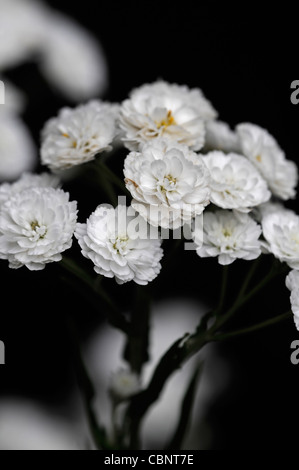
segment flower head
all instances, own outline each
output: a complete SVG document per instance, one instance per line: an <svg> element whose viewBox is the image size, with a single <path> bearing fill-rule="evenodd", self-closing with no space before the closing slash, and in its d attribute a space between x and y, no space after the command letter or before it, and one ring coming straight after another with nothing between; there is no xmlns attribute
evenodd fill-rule
<svg viewBox="0 0 299 470"><path fill-rule="evenodd" d="M216 117L216 112L210 103L204 96L200 89L189 89L188 87L175 84L170 84L163 81L158 81L151 84L146 84L132 91L129 98L122 103L121 112L121 127L125 134L124 140L127 147L131 150L138 150L140 144L150 141L159 137L167 138L177 142L185 144L194 150L198 150L203 147L205 131L204 125L205 121Z"/></svg>
<svg viewBox="0 0 299 470"><path fill-rule="evenodd" d="M200 157L185 146L177 144L167 140L157 139L156 141L144 145L141 152L130 152L125 161L124 173L126 185L133 197L132 206L153 226L161 226L165 228L178 228L186 222L190 223L193 217L202 213L209 201L210 192L208 187L209 181L209 174Z"/></svg>
<svg viewBox="0 0 299 470"><path fill-rule="evenodd" d="M59 185L59 181L58 177L49 173L36 174L28 173L23 173L21 177L16 182L12 183L4 183L0 185L0 206L8 199L14 195L21 192L25 189L29 189L35 187L50 187L57 188Z"/></svg>
<svg viewBox="0 0 299 470"><path fill-rule="evenodd" d="M251 260L257 258L261 253L261 248L259 238L261 234L261 228L248 214L244 214L222 210L214 212L205 212L203 216L203 232L194 231L193 236L195 243L198 244L197 253L200 257L218 257L219 264L225 265L230 264L234 261L239 258L247 260Z"/></svg>
<svg viewBox="0 0 299 470"><path fill-rule="evenodd" d="M299 330L299 271L295 270L293 270L287 275L286 280L286 285L289 290L290 290L291 294L290 296L291 308L294 315L294 320L297 330Z"/></svg>
<svg viewBox="0 0 299 470"><path fill-rule="evenodd" d="M96 272L106 277L115 278L118 284L122 284L132 280L141 285L145 285L149 282L156 278L160 271L161 267L160 261L163 255L160 239L149 239L147 232L147 224L143 223L144 231L138 236L135 231L137 225L142 226L143 219L135 215L134 209L119 205L116 209L103 206L99 206L90 216L85 224L77 224L75 235L78 240L83 255L92 261Z"/></svg>
<svg viewBox="0 0 299 470"><path fill-rule="evenodd" d="M269 200L271 195L267 188L267 184L252 164L244 157L238 154L233 153L225 154L220 151L212 151L203 157L203 160L210 172L211 178L210 189L211 187L211 202L222 208L229 209L236 209L243 212L249 212L251 208Z"/></svg>
<svg viewBox="0 0 299 470"><path fill-rule="evenodd" d="M272 135L269 134L267 130L253 124L247 123L242 123L235 128L238 135L242 154L244 154L256 167L267 182L268 186L274 195L284 200L295 197L296 193L295 188L298 181L298 172L296 164L292 161L286 159L284 153Z"/></svg>
<svg viewBox="0 0 299 470"><path fill-rule="evenodd" d="M112 142L116 134L116 126L115 122L116 118L114 106L107 103L103 103L99 101L92 101L84 105L81 105L73 109L69 108L63 108L59 113L58 117L50 119L46 124L42 132L42 140L41 155L42 163L53 170L67 169L94 159L95 155L105 150L109 150Z"/></svg>
<svg viewBox="0 0 299 470"><path fill-rule="evenodd" d="M121 401L127 399L138 392L140 389L140 382L137 374L131 371L122 369L114 373L111 378L109 390L114 400Z"/></svg>
<svg viewBox="0 0 299 470"><path fill-rule="evenodd" d="M282 262L286 262L291 268L299 270L299 216L290 210L284 210L282 209L277 212L266 212L262 219L262 224L263 234L266 240L269 251Z"/></svg>
<svg viewBox="0 0 299 470"><path fill-rule="evenodd" d="M75 229L77 217L77 202L69 202L69 194L60 189L48 188L30 188L15 194L1 206L0 215L0 259L8 259L10 268L19 268L24 265L31 270L42 270L48 262L61 261L61 253L71 247L73 234Z"/></svg>

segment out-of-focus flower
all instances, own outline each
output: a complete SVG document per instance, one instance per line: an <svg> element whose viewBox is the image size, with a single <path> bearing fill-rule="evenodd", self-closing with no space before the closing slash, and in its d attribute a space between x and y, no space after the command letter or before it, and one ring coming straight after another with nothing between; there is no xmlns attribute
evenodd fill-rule
<svg viewBox="0 0 299 470"><path fill-rule="evenodd" d="M203 157L203 160L210 172L211 178L210 186L211 190L211 202L222 208L229 209L236 209L243 212L248 212L255 206L267 201L271 195L264 180L252 164L243 156L233 153L225 154L220 151L212 151Z"/></svg>
<svg viewBox="0 0 299 470"><path fill-rule="evenodd" d="M214 150L220 150L226 153L234 152L235 153L240 153L240 149L239 140L237 134L231 129L227 123L219 120L211 120L206 123L205 150L209 151Z"/></svg>
<svg viewBox="0 0 299 470"><path fill-rule="evenodd" d="M255 166L260 172L263 177L267 182L270 189L274 195L284 200L295 197L296 193L295 187L298 181L298 170L296 164L292 161L286 159L284 153L272 135L266 130L254 124L247 123L243 123L236 126L236 131L239 137L241 151Z"/></svg>
<svg viewBox="0 0 299 470"><path fill-rule="evenodd" d="M23 92L19 89L13 84L5 78L1 76L1 79L4 84L4 89L5 105L0 105L0 113L5 112L3 113L11 112L9 113L19 114L23 112L26 104L26 98Z"/></svg>
<svg viewBox="0 0 299 470"><path fill-rule="evenodd" d="M95 210L87 220L86 224L77 224L75 235L78 240L83 256L90 259L94 264L94 269L97 273L111 278L115 277L117 283L122 284L132 280L141 285L145 285L149 282L156 278L160 271L161 267L160 261L163 255L160 238L150 239L147 234L147 223L144 231L137 236L135 230L137 226L144 226L145 223L141 217L135 215L133 208L119 205L116 209L100 206Z"/></svg>
<svg viewBox="0 0 299 470"><path fill-rule="evenodd" d="M18 193L26 189L37 187L50 187L57 188L60 182L58 177L52 174L48 173L37 174L29 173L24 173L20 178L20 179L13 183L4 183L0 185L0 206L8 199Z"/></svg>
<svg viewBox="0 0 299 470"><path fill-rule="evenodd" d="M42 135L41 158L42 164L46 165L52 170L60 170L67 169L94 159L95 155L105 150L111 149L111 144L116 134L116 115L114 106L100 101L93 101L75 108L65 108L61 109L57 117L50 119L45 125L42 131Z"/></svg>
<svg viewBox="0 0 299 470"><path fill-rule="evenodd" d="M67 420L62 418L51 409L47 409L36 404L25 400L15 400L2 398L0 402L0 450L77 450L86 448L82 445L83 437L83 433L78 432L71 419Z"/></svg>
<svg viewBox="0 0 299 470"><path fill-rule="evenodd" d="M74 21L61 14L53 13L49 19L45 35L40 63L40 67L46 79L70 99L76 101L85 100L103 93L107 87L108 81L108 72L107 65L103 50L100 45L90 33Z"/></svg>
<svg viewBox="0 0 299 470"><path fill-rule="evenodd" d="M239 258L247 260L251 260L257 258L261 253L261 248L259 238L261 234L261 228L248 214L244 214L223 210L214 212L205 212L203 216L203 234L199 233L195 230L193 233L194 240L199 246L196 253L201 257L218 257L219 264L225 265L230 264L234 261Z"/></svg>
<svg viewBox="0 0 299 470"><path fill-rule="evenodd" d="M126 400L131 396L137 393L140 389L140 382L137 374L129 370L121 369L112 374L110 382L109 390L114 400L119 401Z"/></svg>
<svg viewBox="0 0 299 470"><path fill-rule="evenodd" d="M57 13L40 1L28 0L0 0L0 71L18 64L29 59L33 59L37 61L47 80L71 100L78 101L88 99L103 93L107 86L108 80L108 72L106 60L101 46L90 33L74 21L64 15Z"/></svg>
<svg viewBox="0 0 299 470"><path fill-rule="evenodd" d="M31 270L42 270L48 262L61 261L61 253L71 247L73 234L76 226L77 214L77 202L69 202L69 194L60 189L48 188L34 188L21 191L2 204L0 215L0 258L9 260L9 268L19 268L24 265Z"/></svg>
<svg viewBox="0 0 299 470"><path fill-rule="evenodd" d="M209 174L201 158L185 146L174 143L168 140L158 139L151 143L145 144L140 152L130 152L125 161L124 173L126 185L133 197L132 206L153 226L161 226L165 228L176 228L182 226L185 222L190 223L193 217L202 213L204 209L209 203L210 192L209 187Z"/></svg>
<svg viewBox="0 0 299 470"><path fill-rule="evenodd" d="M299 270L299 216L290 210L281 210L278 212L274 212L266 213L262 220L262 224L263 234L266 240L269 251L282 262L286 262L291 268Z"/></svg>
<svg viewBox="0 0 299 470"><path fill-rule="evenodd" d="M139 150L139 145L152 140L158 137L163 137L187 145L194 150L198 150L202 148L204 144L205 128L205 121L216 118L216 112L210 103L204 96L200 89L189 89L188 87L175 84L170 84L163 81L158 81L151 84L146 84L132 91L129 98L122 103L121 112L121 127L125 134L124 141L126 146L131 150Z"/></svg>
<svg viewBox="0 0 299 470"><path fill-rule="evenodd" d="M47 11L46 7L40 2L32 0L0 0L0 70L10 67L18 65L31 57L34 53L38 52L43 42L44 34L48 24Z"/></svg>
<svg viewBox="0 0 299 470"><path fill-rule="evenodd" d="M291 308L294 315L294 320L297 330L299 330L299 271L295 270L293 270L287 275L286 280L286 285L289 290L290 290L291 294L290 296Z"/></svg>
<svg viewBox="0 0 299 470"><path fill-rule="evenodd" d="M8 112L0 112L0 180L13 180L19 177L23 172L32 170L36 162L36 149L30 134L27 128L21 119Z"/></svg>

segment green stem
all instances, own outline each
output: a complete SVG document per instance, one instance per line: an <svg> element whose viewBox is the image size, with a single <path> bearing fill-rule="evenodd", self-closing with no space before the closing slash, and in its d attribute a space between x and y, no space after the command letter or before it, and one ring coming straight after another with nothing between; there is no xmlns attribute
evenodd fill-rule
<svg viewBox="0 0 299 470"><path fill-rule="evenodd" d="M280 265L280 269L274 269L273 267L266 277L246 294L241 297L239 295L232 307L228 310L226 314L218 318L214 324L208 332L212 333L217 330L227 322L241 307L255 296L274 278L278 275L286 271L287 267L283 265ZM248 280L245 280L246 285Z"/></svg>
<svg viewBox="0 0 299 470"><path fill-rule="evenodd" d="M236 301L238 301L243 297L246 292L251 280L253 277L261 261L261 256L259 256L252 264L244 281L242 285L237 298Z"/></svg>
<svg viewBox="0 0 299 470"><path fill-rule="evenodd" d="M228 278L228 266L226 265L227 266L223 266L222 273L222 279L220 295L219 302L217 307L214 313L216 315L222 311L224 305L227 288Z"/></svg>
<svg viewBox="0 0 299 470"><path fill-rule="evenodd" d="M268 320L259 323L246 328L226 333L222 334L217 334L214 336L210 336L210 341L220 341L229 339L235 337L250 333L267 327L271 325L273 325L291 317L292 315L292 311L290 310L282 314Z"/></svg>
<svg viewBox="0 0 299 470"><path fill-rule="evenodd" d="M126 188L124 181L119 178L114 172L110 170L102 160L101 162L101 158L97 158L95 162L95 166L96 170L100 175L105 177L113 184L125 194L128 195L130 194Z"/></svg>
<svg viewBox="0 0 299 470"><path fill-rule="evenodd" d="M60 262L60 266L72 274L77 278L82 281L105 303L107 308L106 313L110 324L124 332L128 334L130 333L130 324L126 319L120 312L116 305L114 304L100 284L83 269L79 266L77 264L74 260L64 256Z"/></svg>

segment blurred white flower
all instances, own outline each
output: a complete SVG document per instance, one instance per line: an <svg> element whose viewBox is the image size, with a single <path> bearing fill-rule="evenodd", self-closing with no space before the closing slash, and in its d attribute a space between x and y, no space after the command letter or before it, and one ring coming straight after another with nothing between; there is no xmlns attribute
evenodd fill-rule
<svg viewBox="0 0 299 470"><path fill-rule="evenodd" d="M134 214L134 210L130 207L123 206L119 205L116 209L106 207L102 205L97 208L90 216L87 220L86 224L77 224L75 235L78 240L83 255L94 263L94 269L97 273L111 278L115 277L117 283L122 284L132 280L141 285L145 285L149 282L156 278L160 271L161 267L160 261L163 255L160 239L150 239L146 233L143 233L144 238L136 235L135 229L137 225L142 225L142 219Z"/></svg>
<svg viewBox="0 0 299 470"><path fill-rule="evenodd" d="M248 214L244 214L223 210L214 212L205 212L203 216L203 234L199 233L195 230L193 233L194 242L198 244L197 254L201 257L218 257L219 264L225 265L230 264L234 261L239 258L247 260L251 260L257 258L261 253L261 248L259 238L261 234L261 228Z"/></svg>
<svg viewBox="0 0 299 470"><path fill-rule="evenodd" d="M25 108L26 102L26 98L23 92L19 89L12 83L2 76L0 78L4 84L5 93L5 106L0 105L0 113L4 112L5 113L10 112L15 114L19 114L23 112Z"/></svg>
<svg viewBox="0 0 299 470"><path fill-rule="evenodd" d="M89 103L73 108L64 108L60 110L58 116L47 121L42 131L41 159L42 164L46 165L52 170L60 170L67 169L94 159L95 155L105 150L111 149L111 144L116 134L116 115L114 105L97 101L90 101Z"/></svg>
<svg viewBox="0 0 299 470"><path fill-rule="evenodd" d="M108 84L108 72L106 60L101 46L91 34L81 26L64 15L56 13L52 13L49 19L45 33L45 40L42 46L42 53L40 61L40 67L46 79L70 99L76 101L80 101L94 97L104 92Z"/></svg>
<svg viewBox="0 0 299 470"><path fill-rule="evenodd" d="M126 146L131 150L138 150L140 144L150 141L158 137L168 138L174 141L185 144L194 150L198 150L202 148L204 144L205 128L205 121L216 117L216 112L210 103L204 96L200 89L190 89L186 86L182 86L161 81L158 81L151 84L146 84L133 90L130 94L130 98L123 102L121 108L121 120L120 125L125 134L124 141Z"/></svg>
<svg viewBox="0 0 299 470"><path fill-rule="evenodd" d="M262 219L262 224L263 234L266 240L269 251L282 262L286 262L291 268L299 270L299 216L290 210L281 210L279 211L266 213Z"/></svg>
<svg viewBox="0 0 299 470"><path fill-rule="evenodd" d="M240 149L239 140L237 134L231 129L227 123L219 120L211 120L206 123L205 150L209 151L214 150L220 150L226 153L234 152L236 153L240 153Z"/></svg>
<svg viewBox="0 0 299 470"><path fill-rule="evenodd" d="M77 217L77 202L69 202L69 194L60 189L48 188L32 188L21 191L2 204L0 214L0 259L8 259L10 268L19 268L24 265L31 270L42 270L47 263L62 260L61 253L71 247L73 234L75 229Z"/></svg>
<svg viewBox="0 0 299 470"><path fill-rule="evenodd" d="M27 0L0 0L0 70L18 65L28 59L38 51L43 42L44 34L48 20L47 15L48 12L41 1Z"/></svg>
<svg viewBox="0 0 299 470"><path fill-rule="evenodd" d="M82 444L83 438L83 432L81 436L71 419L67 420L62 418L58 413L53 412L53 409L48 409L44 406L39 406L34 403L23 400L10 399L2 398L0 402L0 450L85 450Z"/></svg>
<svg viewBox="0 0 299 470"><path fill-rule="evenodd" d="M30 173L24 173L20 178L20 179L13 183L4 183L0 185L0 207L6 200L25 189L29 189L35 187L51 187L56 188L59 186L60 182L58 177L49 173L36 174Z"/></svg>
<svg viewBox="0 0 299 470"><path fill-rule="evenodd" d="M284 200L295 197L297 193L295 189L298 181L298 170L296 164L292 161L286 159L284 153L272 135L269 134L267 130L260 127L254 124L247 123L243 123L236 126L236 131L239 137L241 151L255 166L260 172L263 177L267 182L270 189L274 195Z"/></svg>
<svg viewBox="0 0 299 470"><path fill-rule="evenodd" d="M290 296L291 308L294 315L294 320L297 330L299 330L299 271L295 270L293 270L287 275L286 280L286 285L289 290L290 290L291 294Z"/></svg>
<svg viewBox="0 0 299 470"><path fill-rule="evenodd" d="M202 213L204 209L209 203L209 174L200 157L185 146L167 140L157 139L157 140L144 145L141 152L130 152L125 161L124 172L126 185L133 197L132 206L153 226L161 226L165 228L177 228L186 223L190 223L193 217Z"/></svg>
<svg viewBox="0 0 299 470"><path fill-rule="evenodd" d="M140 389L140 382L137 374L127 369L121 369L113 373L110 381L109 390L112 396L116 401L120 401L124 400L137 393Z"/></svg>
<svg viewBox="0 0 299 470"><path fill-rule="evenodd" d="M35 146L29 131L21 119L8 112L0 112L0 180L13 180L19 177L23 172L32 170L36 163L36 151Z"/></svg>
<svg viewBox="0 0 299 470"><path fill-rule="evenodd" d="M211 178L210 186L211 190L211 202L222 208L229 209L236 209L243 212L248 212L255 206L267 201L271 195L264 180L255 168L244 156L233 153L225 154L220 151L213 151L203 156L203 160L210 172Z"/></svg>

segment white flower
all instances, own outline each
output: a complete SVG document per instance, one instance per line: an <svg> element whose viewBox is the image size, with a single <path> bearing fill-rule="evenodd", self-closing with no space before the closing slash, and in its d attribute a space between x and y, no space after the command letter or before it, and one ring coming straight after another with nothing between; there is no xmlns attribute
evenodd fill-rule
<svg viewBox="0 0 299 470"><path fill-rule="evenodd" d="M140 382L137 374L129 370L121 369L113 374L111 378L110 383L109 389L111 394L113 398L120 401L128 398L137 393L140 389Z"/></svg>
<svg viewBox="0 0 299 470"><path fill-rule="evenodd" d="M0 185L0 207L6 200L25 189L29 189L35 187L50 187L57 188L59 185L59 181L58 177L49 173L35 174L28 173L24 173L20 178L20 179L13 183L4 183Z"/></svg>
<svg viewBox="0 0 299 470"><path fill-rule="evenodd" d="M267 184L252 164L243 156L233 153L225 154L220 151L212 151L203 157L203 160L210 172L211 176L211 181L210 185L211 191L211 202L222 208L231 209L236 209L243 212L247 212L255 206L267 201L271 195L267 188Z"/></svg>
<svg viewBox="0 0 299 470"><path fill-rule="evenodd" d="M111 278L115 277L117 283L121 284L132 280L141 285L145 285L149 282L156 278L160 271L161 267L160 261L163 255L163 251L161 247L161 240L157 239L150 239L146 233L142 236L136 236L134 229L137 225L142 225L143 218L136 217L132 208L120 205L116 209L100 206L95 210L87 220L86 224L77 224L75 235L78 240L83 255L94 263L94 269L97 273ZM147 233L147 225L145 231Z"/></svg>
<svg viewBox="0 0 299 470"><path fill-rule="evenodd" d="M203 216L203 232L195 230L193 236L195 243L198 244L197 253L200 257L218 257L219 264L225 265L230 264L234 261L239 258L247 260L251 260L256 258L261 254L261 250L259 238L261 233L261 228L248 214L244 214L222 210L214 212L205 212Z"/></svg>
<svg viewBox="0 0 299 470"><path fill-rule="evenodd" d="M77 202L69 202L69 194L60 189L48 188L34 188L21 191L9 199L1 206L0 215L0 259L8 259L10 268L19 268L24 265L31 270L40 270L44 268L46 263L62 260L61 253L71 247L73 234L75 229L77 216Z"/></svg>
<svg viewBox="0 0 299 470"><path fill-rule="evenodd" d="M286 280L286 285L289 290L290 290L291 294L290 296L291 308L294 315L294 320L297 330L299 330L299 271L295 270L293 270L287 275Z"/></svg>
<svg viewBox="0 0 299 470"><path fill-rule="evenodd" d="M206 150L221 150L226 153L233 152L240 153L240 149L239 140L237 134L233 131L231 129L227 123L219 120L211 120L206 123L205 149Z"/></svg>
<svg viewBox="0 0 299 470"><path fill-rule="evenodd" d="M266 213L262 220L262 224L263 234L267 242L268 248L271 253L282 262L286 262L291 268L299 270L299 216L290 210L281 210L279 211Z"/></svg>
<svg viewBox="0 0 299 470"><path fill-rule="evenodd" d="M43 36L47 22L47 11L41 2L32 0L0 0L0 70L17 65L27 59L39 49Z"/></svg>
<svg viewBox="0 0 299 470"><path fill-rule="evenodd" d="M97 96L105 91L108 81L108 71L105 57L100 45L90 33L74 21L61 14L52 13L49 19L45 32L45 40L42 45L40 67L46 79L71 100L80 101Z"/></svg>
<svg viewBox="0 0 299 470"><path fill-rule="evenodd" d="M153 226L161 226L165 228L177 228L186 223L190 223L193 217L200 215L209 203L209 174L200 157L185 146L177 144L167 140L158 139L151 143L145 144L140 152L130 152L125 161L124 172L126 185L133 197L132 206Z"/></svg>
<svg viewBox="0 0 299 470"><path fill-rule="evenodd" d="M298 172L296 164L292 161L287 160L284 153L274 138L269 134L267 130L253 124L247 123L243 123L236 126L236 130L239 137L241 151L256 167L267 182L269 187L274 195L284 200L295 197L296 193L295 188L298 181Z"/></svg>
<svg viewBox="0 0 299 470"><path fill-rule="evenodd" d="M151 84L146 84L133 90L130 95L130 99L125 100L122 104L121 111L121 127L125 133L124 141L126 146L131 150L138 150L140 143L144 143L152 140L158 137L168 138L174 141L185 144L195 150L199 150L203 146L205 133L204 122L208 120L216 117L216 113L209 101L206 99L200 89L189 89L188 87L175 84L170 84L163 81L158 81Z"/></svg>
<svg viewBox="0 0 299 470"><path fill-rule="evenodd" d="M111 149L111 144L116 134L116 119L114 106L107 103L103 103L99 101L92 101L86 104L81 105L73 109L67 107L60 110L58 117L52 118L46 123L42 132L41 160L42 164L46 165L52 170L56 170L67 169L94 159L95 155L105 150Z"/></svg>
<svg viewBox="0 0 299 470"><path fill-rule="evenodd" d="M0 180L12 180L18 178L23 172L32 170L36 162L36 151L34 143L28 130L22 120L8 112L0 112Z"/></svg>

